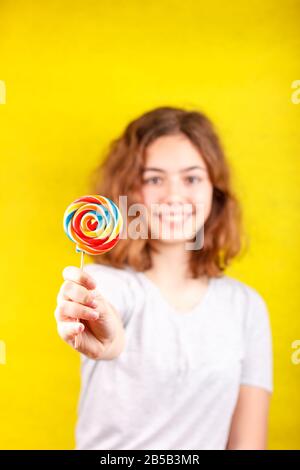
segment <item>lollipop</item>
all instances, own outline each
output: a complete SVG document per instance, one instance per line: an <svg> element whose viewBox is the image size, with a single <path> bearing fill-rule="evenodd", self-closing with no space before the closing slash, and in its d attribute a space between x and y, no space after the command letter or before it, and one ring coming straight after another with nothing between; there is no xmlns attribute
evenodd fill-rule
<svg viewBox="0 0 300 470"><path fill-rule="evenodd" d="M84 253L91 255L97 255L102 254L112 249L119 240L119 236L123 226L123 221L121 213L116 205L113 201L106 197L98 195L87 195L77 199L68 206L64 214L63 221L64 230L67 235L76 245L76 252L81 252L81 264L80 268L83 272ZM77 335L75 338L75 347L77 350Z"/></svg>

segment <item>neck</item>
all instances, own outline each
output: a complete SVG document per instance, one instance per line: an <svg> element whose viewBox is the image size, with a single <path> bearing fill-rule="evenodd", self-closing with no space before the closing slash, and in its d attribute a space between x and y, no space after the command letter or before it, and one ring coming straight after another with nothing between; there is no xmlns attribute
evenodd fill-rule
<svg viewBox="0 0 300 470"><path fill-rule="evenodd" d="M185 249L185 243L175 243L173 244L161 243L154 241L152 246L159 251L157 252L153 250L151 252L152 267L149 271L163 284L180 288L187 280L190 276L189 263L189 251Z"/></svg>

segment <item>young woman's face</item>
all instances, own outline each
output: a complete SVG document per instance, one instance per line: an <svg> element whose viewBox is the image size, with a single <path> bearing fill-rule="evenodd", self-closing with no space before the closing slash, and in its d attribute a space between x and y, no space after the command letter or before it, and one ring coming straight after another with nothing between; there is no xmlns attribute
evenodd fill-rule
<svg viewBox="0 0 300 470"><path fill-rule="evenodd" d="M213 186L209 178L206 165L197 149L183 133L174 135L160 136L146 148L146 161L143 169L142 182L142 198L147 210L148 222L151 229L151 238L167 241L192 239L208 217L211 209Z"/></svg>

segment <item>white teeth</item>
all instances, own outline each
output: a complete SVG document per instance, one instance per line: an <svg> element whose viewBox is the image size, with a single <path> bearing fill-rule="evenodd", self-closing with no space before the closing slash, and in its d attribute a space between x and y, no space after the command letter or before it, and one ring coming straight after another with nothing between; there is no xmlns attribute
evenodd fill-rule
<svg viewBox="0 0 300 470"><path fill-rule="evenodd" d="M162 207L157 209L154 214L155 215L160 218L167 221L182 221L186 219L192 215L193 211L192 207L182 206L175 208L175 206L173 206L173 208Z"/></svg>

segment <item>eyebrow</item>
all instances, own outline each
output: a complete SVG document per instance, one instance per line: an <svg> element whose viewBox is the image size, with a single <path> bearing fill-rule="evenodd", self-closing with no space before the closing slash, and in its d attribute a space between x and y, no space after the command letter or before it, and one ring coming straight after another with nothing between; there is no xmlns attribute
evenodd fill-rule
<svg viewBox="0 0 300 470"><path fill-rule="evenodd" d="M201 170L206 171L206 169L202 167L198 166L193 166L185 168L181 170L180 169L180 174L181 173L192 170L196 169L200 169ZM155 171L163 173L167 172L166 171L162 169L153 167L143 168L143 172L150 171Z"/></svg>

